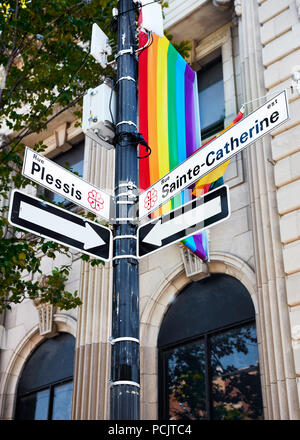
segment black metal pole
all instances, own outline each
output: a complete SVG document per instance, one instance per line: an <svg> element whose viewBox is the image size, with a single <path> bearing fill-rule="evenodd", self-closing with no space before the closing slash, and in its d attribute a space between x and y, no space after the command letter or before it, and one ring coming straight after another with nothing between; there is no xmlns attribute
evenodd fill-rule
<svg viewBox="0 0 300 440"><path fill-rule="evenodd" d="M136 257L136 230L134 206L138 183L137 166L137 142L132 134L137 132L137 98L136 75L137 65L135 55L135 19L134 4L132 0L119 0L118 11L117 95L116 151L115 162L115 187L116 209L116 223L114 227L113 289L112 319L111 382L110 398L111 406L110 419L115 420L139 420L140 414L139 343L139 296L138 261Z"/></svg>

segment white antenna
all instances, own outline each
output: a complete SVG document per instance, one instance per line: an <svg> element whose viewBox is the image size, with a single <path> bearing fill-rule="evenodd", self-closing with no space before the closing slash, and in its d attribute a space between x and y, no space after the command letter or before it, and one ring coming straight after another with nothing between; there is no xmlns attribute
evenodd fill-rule
<svg viewBox="0 0 300 440"><path fill-rule="evenodd" d="M107 57L112 54L112 49L108 42L108 38L106 35L96 23L94 23L92 28L91 51L90 53L103 68L107 68Z"/></svg>

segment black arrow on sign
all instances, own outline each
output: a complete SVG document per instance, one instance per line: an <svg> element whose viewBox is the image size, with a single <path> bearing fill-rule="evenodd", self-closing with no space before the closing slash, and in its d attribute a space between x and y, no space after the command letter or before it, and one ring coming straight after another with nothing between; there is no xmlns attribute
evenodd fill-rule
<svg viewBox="0 0 300 440"><path fill-rule="evenodd" d="M142 226L138 230L138 256L142 257L190 236L197 233L206 228L226 219L230 214L228 196L228 189L225 185L200 197L188 203L157 219Z"/></svg>
<svg viewBox="0 0 300 440"><path fill-rule="evenodd" d="M52 240L64 245L69 246L91 256L105 260L109 260L112 237L111 231L107 228L94 222L84 219L84 218L36 198L15 190L12 194L9 215L9 220L11 224L20 228L38 235Z"/></svg>

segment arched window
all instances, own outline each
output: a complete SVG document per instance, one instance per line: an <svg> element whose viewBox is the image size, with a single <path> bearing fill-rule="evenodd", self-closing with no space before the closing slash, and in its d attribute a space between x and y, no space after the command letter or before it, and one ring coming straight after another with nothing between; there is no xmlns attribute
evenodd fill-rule
<svg viewBox="0 0 300 440"><path fill-rule="evenodd" d="M27 362L22 373L18 386L15 419L20 420L69 420L71 417L71 411L73 378L75 338L71 335L66 333L60 333L58 336L47 340L40 345L33 353Z"/></svg>
<svg viewBox="0 0 300 440"><path fill-rule="evenodd" d="M236 279L227 275L215 274L203 280L189 284L177 297L167 312L162 323L158 339L159 361L159 418L164 419L207 419L211 420L240 419L262 419L263 415L254 308L250 295L244 286Z"/></svg>

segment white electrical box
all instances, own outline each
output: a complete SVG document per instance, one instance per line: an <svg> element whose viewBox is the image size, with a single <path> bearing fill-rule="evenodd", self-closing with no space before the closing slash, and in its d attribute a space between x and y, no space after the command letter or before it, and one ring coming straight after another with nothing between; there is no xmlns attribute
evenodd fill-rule
<svg viewBox="0 0 300 440"><path fill-rule="evenodd" d="M114 122L116 119L116 94L108 84L104 83L93 89L89 89L87 93L84 95L83 102L82 129L85 134L108 149L113 148L112 142L115 135Z"/></svg>

